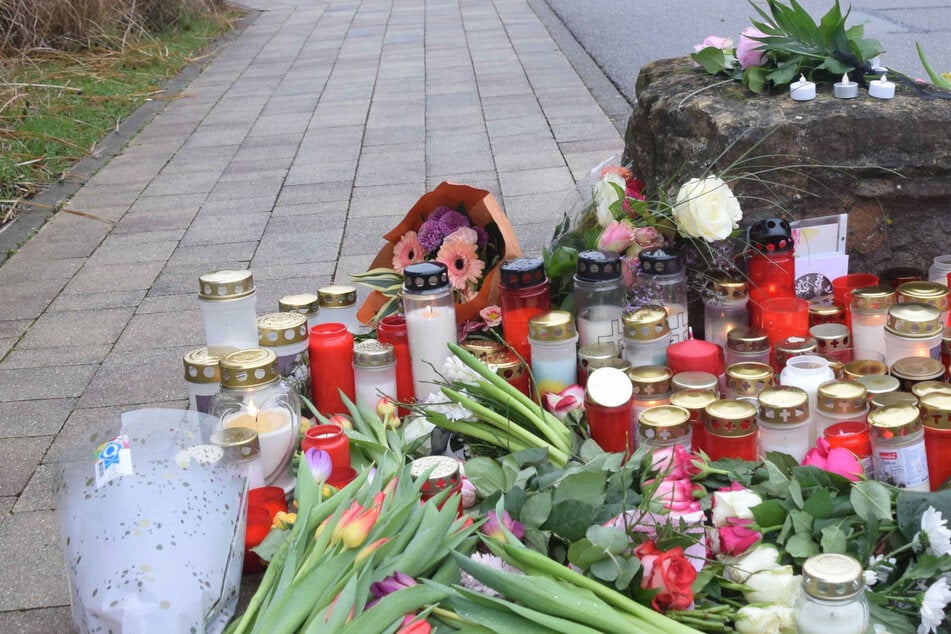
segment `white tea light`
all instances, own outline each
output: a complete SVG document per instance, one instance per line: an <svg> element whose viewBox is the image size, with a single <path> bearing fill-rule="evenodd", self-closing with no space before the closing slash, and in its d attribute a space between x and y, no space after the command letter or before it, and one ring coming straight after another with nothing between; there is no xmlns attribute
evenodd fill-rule
<svg viewBox="0 0 951 634"><path fill-rule="evenodd" d="M808 101L814 99L816 96L816 83L806 80L805 76L800 74L800 79L797 81L790 84L790 95L793 100L798 101Z"/></svg>
<svg viewBox="0 0 951 634"><path fill-rule="evenodd" d="M841 99L850 99L858 97L858 86L857 82L851 82L846 72L844 73L841 82L834 83L834 97Z"/></svg>
<svg viewBox="0 0 951 634"><path fill-rule="evenodd" d="M890 99L894 97L895 93L895 84L887 80L886 75L882 75L880 79L871 81L869 87L869 95L876 98L883 99Z"/></svg>

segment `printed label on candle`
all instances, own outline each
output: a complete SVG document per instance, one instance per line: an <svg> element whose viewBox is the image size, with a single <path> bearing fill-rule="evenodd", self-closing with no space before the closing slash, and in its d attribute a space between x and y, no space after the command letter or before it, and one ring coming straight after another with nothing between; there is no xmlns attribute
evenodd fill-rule
<svg viewBox="0 0 951 634"><path fill-rule="evenodd" d="M97 489L110 481L122 476L133 474L130 444L126 436L119 436L108 441L99 447L96 453L95 472L95 484Z"/></svg>
<svg viewBox="0 0 951 634"><path fill-rule="evenodd" d="M880 450L874 453L875 471L877 479L905 488L911 488L923 484L927 491L929 482L925 448L923 443L918 443L903 447L899 447L889 450Z"/></svg>

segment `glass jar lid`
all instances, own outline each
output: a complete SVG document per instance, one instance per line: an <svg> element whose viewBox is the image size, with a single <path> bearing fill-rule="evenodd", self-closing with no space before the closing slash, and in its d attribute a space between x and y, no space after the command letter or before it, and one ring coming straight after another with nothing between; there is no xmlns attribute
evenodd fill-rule
<svg viewBox="0 0 951 634"><path fill-rule="evenodd" d="M624 337L630 339L642 341L653 341L669 335L670 332L666 310L663 306L655 305L649 305L624 314L622 318Z"/></svg>
<svg viewBox="0 0 951 634"><path fill-rule="evenodd" d="M242 462L254 458L259 455L261 450L258 432L252 429L244 427L228 427L213 432L210 437L211 443L222 449L224 459L233 462Z"/></svg>
<svg viewBox="0 0 951 634"><path fill-rule="evenodd" d="M586 400L604 407L621 407L631 400L634 390L632 383L625 372L615 368L604 367L594 370L588 377L586 384Z"/></svg>
<svg viewBox="0 0 951 634"><path fill-rule="evenodd" d="M876 395L897 391L900 385L899 380L891 376L874 374L876 375L869 375L861 376L855 379L866 387L868 397L871 401Z"/></svg>
<svg viewBox="0 0 951 634"><path fill-rule="evenodd" d="M878 408L893 405L905 405L918 406L918 398L913 394L909 392L899 391L892 391L871 395L870 402L873 408Z"/></svg>
<svg viewBox="0 0 951 634"><path fill-rule="evenodd" d="M756 421L757 409L755 405L749 401L738 399L720 399L706 406L705 411L706 415L705 428L706 433L721 437L745 437L756 433L757 429Z"/></svg>
<svg viewBox="0 0 951 634"><path fill-rule="evenodd" d="M482 358L500 351L505 348L501 343L488 339L468 337L459 345L474 356L478 358Z"/></svg>
<svg viewBox="0 0 951 634"><path fill-rule="evenodd" d="M618 349L616 345L612 343L602 342L597 342L581 346L578 351L578 356L579 364L584 370L589 371L606 365L609 360L618 359Z"/></svg>
<svg viewBox="0 0 951 634"><path fill-rule="evenodd" d="M824 600L845 600L853 598L864 590L863 568L860 562L850 556L836 553L822 553L808 558L803 564L802 573L802 589L807 595Z"/></svg>
<svg viewBox="0 0 951 634"><path fill-rule="evenodd" d="M200 275L199 280L200 285L199 298L207 300L229 300L236 299L250 295L256 291L251 271L247 270L220 270Z"/></svg>
<svg viewBox="0 0 951 634"><path fill-rule="evenodd" d="M846 378L853 379L857 379L866 376L886 375L888 372L888 367L883 361L868 359L857 359L844 364L843 371Z"/></svg>
<svg viewBox="0 0 951 634"><path fill-rule="evenodd" d="M924 426L932 429L951 430L951 392L941 390L930 392L921 396L919 403L920 413L921 420Z"/></svg>
<svg viewBox="0 0 951 634"><path fill-rule="evenodd" d="M941 361L927 357L905 357L895 361L891 366L890 371L891 375L899 379L903 379L911 381L916 381L933 380L944 376L945 372L945 368Z"/></svg>
<svg viewBox="0 0 951 634"><path fill-rule="evenodd" d="M263 386L278 381L280 377L277 364L277 356L272 350L261 348L253 348L230 353L220 360L221 386L228 388L250 388Z"/></svg>
<svg viewBox="0 0 951 634"><path fill-rule="evenodd" d="M818 343L816 339L812 337L804 337L795 336L784 339L775 345L777 357L787 358L816 352L818 348Z"/></svg>
<svg viewBox="0 0 951 634"><path fill-rule="evenodd" d="M756 362L743 362L730 365L726 368L727 384L732 393L742 396L757 396L763 389L775 385L775 377L772 367L767 364Z"/></svg>
<svg viewBox="0 0 951 634"><path fill-rule="evenodd" d="M573 314L567 311L556 310L535 315L528 320L529 338L544 341L566 341L574 339L577 335Z"/></svg>
<svg viewBox="0 0 951 634"><path fill-rule="evenodd" d="M275 313L268 313L260 316L256 319L260 347L271 347L304 342L308 341L309 335L307 323L307 318L304 314L297 312L279 312Z"/></svg>
<svg viewBox="0 0 951 634"><path fill-rule="evenodd" d="M808 394L800 388L792 386L780 386L767 387L758 395L759 405L758 415L761 422L778 425L803 423L809 419L808 400Z"/></svg>
<svg viewBox="0 0 951 634"><path fill-rule="evenodd" d="M200 347L183 355L184 375L185 380L190 383L220 383L220 375L219 362L225 356L238 350L237 348L225 346Z"/></svg>
<svg viewBox="0 0 951 634"><path fill-rule="evenodd" d="M657 365L644 365L630 368L626 374L633 386L633 393L636 399L647 400L657 398L670 392L673 373L671 369L665 366Z"/></svg>
<svg viewBox="0 0 951 634"><path fill-rule="evenodd" d="M822 354L826 354L835 352L839 350L851 347L851 334L849 329L846 325L838 323L826 323L813 326L809 329L809 334L817 341L817 350Z"/></svg>
<svg viewBox="0 0 951 634"><path fill-rule="evenodd" d="M451 489L461 481L461 476L459 462L453 457L438 455L436 456L425 456L412 461L410 465L410 475L416 481L429 471L425 486L427 493L432 494Z"/></svg>
<svg viewBox="0 0 951 634"><path fill-rule="evenodd" d="M678 252L672 250L668 247L661 246L644 249L638 255L642 273L649 275L670 275L679 273L683 271L683 261Z"/></svg>
<svg viewBox="0 0 951 634"><path fill-rule="evenodd" d="M923 281L901 283L896 289L897 303L920 303L933 306L941 312L947 311L949 306L949 297L951 290L945 285L937 282Z"/></svg>
<svg viewBox="0 0 951 634"><path fill-rule="evenodd" d="M898 336L908 338L927 338L942 332L943 328L940 322L940 310L933 306L920 303L898 303L889 307L885 327L886 331Z"/></svg>
<svg viewBox="0 0 951 634"><path fill-rule="evenodd" d="M916 382L911 388L912 393L919 399L919 403L924 396L928 394L938 392L951 394L951 384L943 381L933 380Z"/></svg>
<svg viewBox="0 0 951 634"><path fill-rule="evenodd" d="M507 349L503 349L499 351L486 356L483 360L486 365L504 379L510 382L520 378L528 374L527 368L524 362L514 352Z"/></svg>
<svg viewBox="0 0 951 634"><path fill-rule="evenodd" d="M690 422L691 416L690 411L682 407L671 405L661 405L644 409L638 416L638 436L648 441L675 441L680 438L686 437L691 431Z"/></svg>
<svg viewBox="0 0 951 634"><path fill-rule="evenodd" d="M717 394L711 390L697 389L691 389L672 393L670 400L670 404L680 407L692 412L702 412L706 406L718 400Z"/></svg>
<svg viewBox="0 0 951 634"><path fill-rule="evenodd" d="M516 258L504 262L499 266L500 276L500 285L507 289L521 289L533 287L545 283L547 279L542 258Z"/></svg>
<svg viewBox="0 0 951 634"><path fill-rule="evenodd" d="M822 296L821 300L817 298L810 300L808 311L811 323L814 319L815 323L826 323L841 319L844 311L841 307L825 299L828 296Z"/></svg>
<svg viewBox="0 0 951 634"><path fill-rule="evenodd" d="M714 300L723 301L735 301L742 300L747 298L747 281L738 273L732 273L721 270L714 270L707 274L706 295Z"/></svg>
<svg viewBox="0 0 951 634"><path fill-rule="evenodd" d="M319 301L320 308L345 308L356 304L357 292L355 287L347 285L331 285L318 289ZM419 265L410 265L413 266L421 266Z"/></svg>
<svg viewBox="0 0 951 634"><path fill-rule="evenodd" d="M853 290L851 304L852 310L859 312L885 312L895 301L895 294L894 290L888 287L880 286L871 286L867 287L861 287Z"/></svg>
<svg viewBox="0 0 951 634"><path fill-rule="evenodd" d="M674 374L672 378L672 391L676 392L690 389L708 390L714 392L718 392L718 377L711 373L700 371L685 371Z"/></svg>
<svg viewBox="0 0 951 634"><path fill-rule="evenodd" d="M912 405L903 404L899 405L888 405L873 409L868 416L868 421L873 435L886 440L915 433L921 429L922 425L919 407Z"/></svg>
<svg viewBox="0 0 951 634"><path fill-rule="evenodd" d="M868 405L867 398L867 389L863 384L857 381L831 381L819 385L817 389L817 402L816 406L818 410L828 414L849 415L859 414L865 411Z"/></svg>
<svg viewBox="0 0 951 634"><path fill-rule="evenodd" d="M395 362L395 358L394 345L387 343L382 343L374 339L366 339L355 344L353 348L353 366L359 368L372 368L389 366Z"/></svg>
<svg viewBox="0 0 951 634"><path fill-rule="evenodd" d="M578 256L576 276L578 279L591 282L616 280L620 279L622 272L621 267L623 266L618 255L613 253L602 251L590 250L581 252Z"/></svg>
<svg viewBox="0 0 951 634"><path fill-rule="evenodd" d="M756 327L739 326L730 330L727 334L727 347L731 350L737 352L749 352L747 353L761 352L769 349L769 340L766 331Z"/></svg>
<svg viewBox="0 0 951 634"><path fill-rule="evenodd" d="M286 295L280 298L278 303L280 312L297 312L309 317L315 314L319 311L320 299L317 294L309 293Z"/></svg>

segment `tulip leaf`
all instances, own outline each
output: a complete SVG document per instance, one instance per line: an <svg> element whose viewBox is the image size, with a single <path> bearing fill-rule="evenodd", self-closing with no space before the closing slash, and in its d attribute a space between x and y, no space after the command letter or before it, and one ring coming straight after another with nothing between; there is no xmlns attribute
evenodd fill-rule
<svg viewBox="0 0 951 634"><path fill-rule="evenodd" d="M809 534L797 533L790 538L785 544L785 548L788 553L795 558L807 558L816 554L819 554L820 550L818 546Z"/></svg>
<svg viewBox="0 0 951 634"><path fill-rule="evenodd" d="M885 485L873 480L856 482L853 486L850 495L850 500L856 514L865 521L875 518L882 520L891 520L891 497Z"/></svg>
<svg viewBox="0 0 951 634"><path fill-rule="evenodd" d="M891 609L887 606L878 605L873 602L870 606L870 613L873 623L882 624L891 634L915 634L917 631L917 626L908 616Z"/></svg>

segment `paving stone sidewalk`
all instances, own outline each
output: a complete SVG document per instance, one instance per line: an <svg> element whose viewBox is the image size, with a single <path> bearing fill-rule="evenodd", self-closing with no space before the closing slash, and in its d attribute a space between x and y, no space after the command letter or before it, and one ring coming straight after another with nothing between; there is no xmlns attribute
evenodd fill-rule
<svg viewBox="0 0 951 634"><path fill-rule="evenodd" d="M282 294L306 292L364 270L381 244L381 237L423 193L446 179L486 188L501 201L527 254L539 254L574 184L596 163L623 150L622 139L527 0L256 0L246 3L261 13L114 159L88 181L65 206L83 215L60 211L0 269L0 524L0 632L69 632L69 599L52 492L57 460L87 450L90 436L128 409L187 406L180 357L204 342L197 295L197 275L220 268L251 268L258 287L258 312L274 311Z"/></svg>

